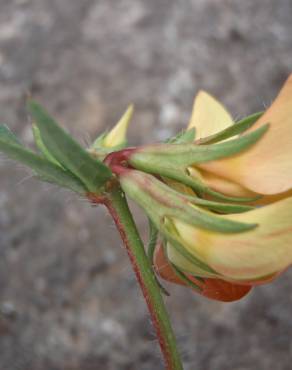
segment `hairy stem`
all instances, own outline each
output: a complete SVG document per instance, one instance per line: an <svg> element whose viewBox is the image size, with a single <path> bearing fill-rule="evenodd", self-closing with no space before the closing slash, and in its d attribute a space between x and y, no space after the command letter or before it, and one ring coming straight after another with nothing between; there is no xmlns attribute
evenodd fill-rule
<svg viewBox="0 0 292 370"><path fill-rule="evenodd" d="M149 310L153 324L155 328L167 370L184 370L177 349L176 340L171 326L169 317L156 279L149 260L146 255L145 250L126 200L125 195L121 189L117 187L110 192L104 203L107 207L115 222L127 251L134 271L141 288Z"/></svg>

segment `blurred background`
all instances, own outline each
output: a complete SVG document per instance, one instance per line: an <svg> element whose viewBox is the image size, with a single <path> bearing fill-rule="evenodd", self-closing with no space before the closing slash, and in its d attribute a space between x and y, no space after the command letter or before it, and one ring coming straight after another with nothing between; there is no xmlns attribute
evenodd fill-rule
<svg viewBox="0 0 292 370"><path fill-rule="evenodd" d="M282 84L292 70L292 1L218 0L60 0L0 0L0 121L7 124L28 145L33 144L30 123L25 108L25 98L29 92L37 99L83 144L90 143L98 133L114 124L132 101L135 105L136 111L129 135L130 144L147 143L164 139L186 126L191 111L193 99L199 89L205 89L223 102L236 118L261 109L270 104ZM32 179L28 170L0 157L0 370L163 370L161 357L144 303L119 238L109 217L103 208L92 208L76 196ZM290 370L292 350L292 272L288 272L271 285L256 288L250 295L238 303L224 304L207 300L184 288L166 285L171 292L167 302L176 331L186 370ZM135 210L143 238L147 235L146 223L139 211Z"/></svg>

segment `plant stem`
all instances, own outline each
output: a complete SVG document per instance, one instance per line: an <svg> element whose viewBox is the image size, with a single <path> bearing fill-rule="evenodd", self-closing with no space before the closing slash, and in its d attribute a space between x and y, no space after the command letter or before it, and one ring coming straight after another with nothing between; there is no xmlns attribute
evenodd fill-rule
<svg viewBox="0 0 292 370"><path fill-rule="evenodd" d="M127 251L133 268L141 288L149 310L153 324L155 328L167 370L184 370L177 349L176 341L162 296L149 260L146 255L145 250L126 200L125 195L120 187L116 187L109 194L104 202L115 222Z"/></svg>

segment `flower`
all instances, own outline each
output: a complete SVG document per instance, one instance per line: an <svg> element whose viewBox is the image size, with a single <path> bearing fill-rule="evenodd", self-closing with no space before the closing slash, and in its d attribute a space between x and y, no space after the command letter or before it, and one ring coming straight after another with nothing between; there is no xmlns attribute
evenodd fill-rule
<svg viewBox="0 0 292 370"><path fill-rule="evenodd" d="M157 273L163 278L172 282L189 285L174 273L173 266L177 267L186 274L187 278L193 279L202 289L200 293L210 298L225 301L231 301L239 299L248 293L252 286L266 283L271 281L288 268L292 262L292 197L274 203L268 206L255 209L242 214L223 216L221 217L243 222L254 222L258 224L257 228L241 233L232 234L203 230L177 219L173 219L175 231L179 236L181 243L191 255L195 256L205 263L214 272L210 274L204 272L182 255L168 242L164 251L161 245L157 246L154 262ZM204 277L203 281L196 281L197 276Z"/></svg>
<svg viewBox="0 0 292 370"><path fill-rule="evenodd" d="M292 264L292 81L292 75L287 81L275 101L265 113L252 116L240 125L234 125L231 116L221 104L205 92L200 92L196 98L188 130L195 129L196 137L193 145L188 141L191 136L166 144L146 147L132 151L128 159L131 166L151 174L146 183L142 181L132 192L131 186L124 186L125 192L143 207L164 238L164 243L158 243L154 256L155 271L163 278L175 283L192 286L196 291L209 298L225 301L240 299L250 291L252 286L270 282ZM235 201L240 202L245 201L247 205L257 205L255 209L235 210L218 207L224 201ZM245 230L221 227L221 223L226 221L244 225L258 225ZM156 176L155 188L161 187L159 192L150 192L146 189L152 181L152 174ZM167 201L169 208L165 208L166 194L172 194L173 198ZM247 128L247 134L242 136L238 126ZM194 214L189 210L195 205L200 213ZM147 182L142 197L140 191ZM214 209L214 197L219 200ZM221 134L235 131L231 136ZM151 197L155 197L155 205L151 203ZM122 186L127 182L121 179ZM265 129L268 122L269 130Z"/></svg>
<svg viewBox="0 0 292 370"><path fill-rule="evenodd" d="M247 151L245 151L231 157L200 164L198 167L203 170L202 173L204 178L209 185L224 193L231 195L258 193L264 195L274 195L269 199L273 201L283 197L291 196L292 178L292 86L292 74L284 85L278 96L270 107L255 123L250 129L250 131L254 130L269 122L270 127L266 135L255 145ZM215 99L202 92L196 97L192 116L190 121L189 128L196 127L199 134L199 138L211 135L225 127L231 126L233 122L227 111ZM234 184L237 189L230 189L230 184Z"/></svg>

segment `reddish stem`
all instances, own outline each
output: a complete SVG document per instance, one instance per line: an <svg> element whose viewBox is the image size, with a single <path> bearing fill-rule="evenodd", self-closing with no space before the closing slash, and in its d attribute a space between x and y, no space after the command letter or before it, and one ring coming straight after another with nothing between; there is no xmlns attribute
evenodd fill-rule
<svg viewBox="0 0 292 370"><path fill-rule="evenodd" d="M117 213L115 208L110 201L106 201L105 204L111 215L115 223L127 252L138 282L141 288L144 297L147 304L150 315L157 334L158 341L165 359L166 363L166 370L173 370L173 364L171 360L171 355L169 347L166 342L163 333L162 335L163 330L160 326L160 321L157 315L156 309L154 304L150 296L147 288L144 282L141 272L139 268L135 257L132 252L130 244L128 239L127 234L119 217Z"/></svg>

